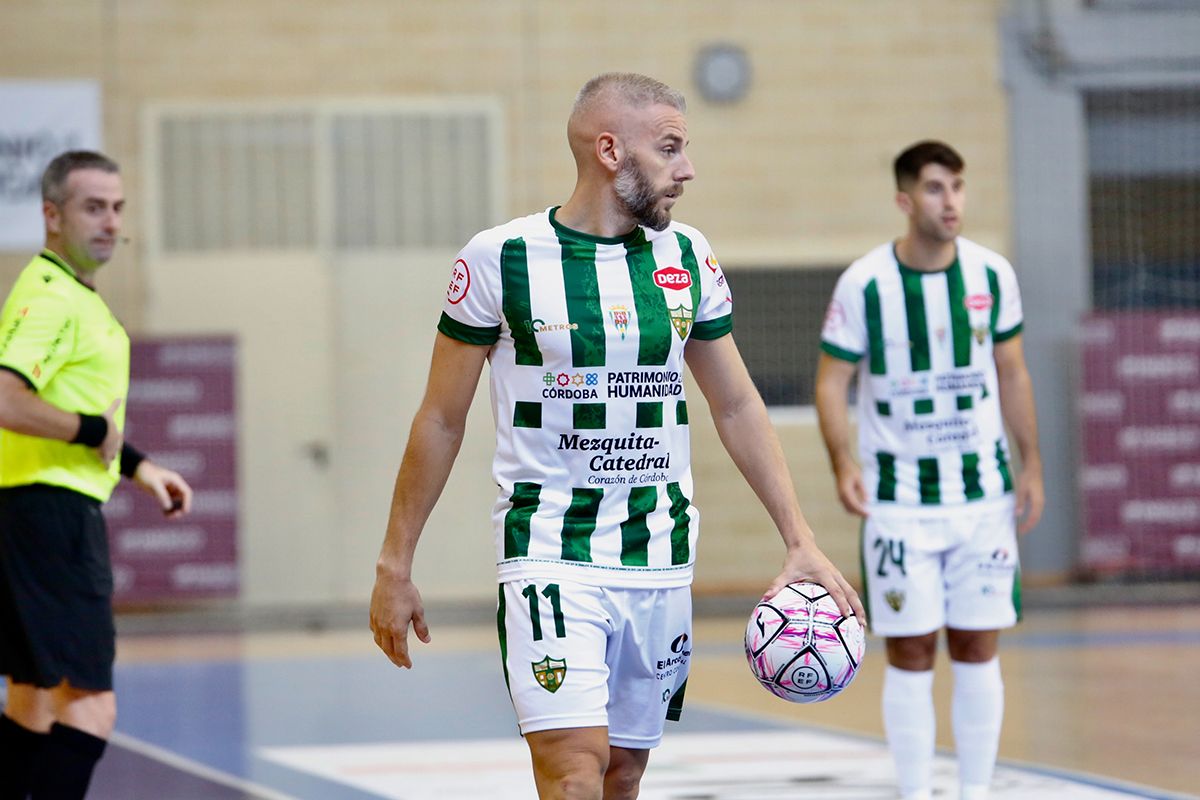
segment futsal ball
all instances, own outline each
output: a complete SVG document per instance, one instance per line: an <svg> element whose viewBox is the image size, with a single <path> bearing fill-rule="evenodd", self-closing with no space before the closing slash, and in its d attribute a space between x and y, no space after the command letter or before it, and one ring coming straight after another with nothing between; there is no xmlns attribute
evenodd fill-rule
<svg viewBox="0 0 1200 800"><path fill-rule="evenodd" d="M823 701L839 693L851 683L864 656L865 638L862 626L856 616L844 617L833 599L822 585L810 582L791 583L774 596L759 603L750 616L745 635L745 650L750 669L763 687L777 696L792 702L807 703Z"/></svg>

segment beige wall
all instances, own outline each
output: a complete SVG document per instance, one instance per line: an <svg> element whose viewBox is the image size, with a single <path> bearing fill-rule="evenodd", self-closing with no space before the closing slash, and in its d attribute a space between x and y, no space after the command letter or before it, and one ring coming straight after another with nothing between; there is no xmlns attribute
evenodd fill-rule
<svg viewBox="0 0 1200 800"><path fill-rule="evenodd" d="M267 0L5 0L0 78L96 78L103 85L106 149L125 165L131 244L102 275L101 288L134 333L237 332L242 343L240 403L246 599L257 604L365 599L392 478L427 366L429 341L448 261L442 252L352 259L330 254L234 254L206 260L162 259L145 239L142 121L147 108L162 102L459 95L495 96L507 116L505 218L565 200L575 177L564 142L564 118L577 88L591 75L610 68L650 72L689 95L690 152L699 172L676 215L705 231L732 277L742 265L840 265L900 230L900 217L891 205L890 158L916 138L944 137L964 151L972 199L967 234L1003 250L1009 235L1005 99L999 79L997 19L1003 0L683 0L590 4L536 0L457 0L450 2ZM704 415L696 414L696 469L705 528L698 582L702 588L736 588L763 583L777 570L782 551L765 517L723 453ZM491 420L478 399L469 443L422 555L432 595L490 597L486 520L492 488L486 472ZM781 428L801 499L814 526L843 568L857 574L852 523L838 509L814 428L803 421ZM751 92L742 103L726 107L705 104L691 82L692 61L697 48L719 40L744 46L755 70ZM340 277L356 274L396 278L361 297ZM324 471L303 453L316 440L330 444L334 458ZM337 356L353 347L375 368L344 373ZM12 275L29 254L0 254L0 280Z"/></svg>

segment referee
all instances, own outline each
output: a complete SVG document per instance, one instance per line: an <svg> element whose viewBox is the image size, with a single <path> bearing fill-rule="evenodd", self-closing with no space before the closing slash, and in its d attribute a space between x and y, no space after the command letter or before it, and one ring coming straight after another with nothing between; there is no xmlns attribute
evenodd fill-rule
<svg viewBox="0 0 1200 800"><path fill-rule="evenodd" d="M179 517L190 509L192 490L178 474L153 463L123 441L124 403L128 388L130 351L128 335L94 288L96 271L111 258L119 238L124 201L118 164L96 152L70 151L51 161L42 178L45 247L19 275L0 313L0 674L7 675L7 701L0 723L0 800L82 799L117 717L112 675L116 639L111 604L113 580L101 507L123 474L156 497L167 517Z"/></svg>

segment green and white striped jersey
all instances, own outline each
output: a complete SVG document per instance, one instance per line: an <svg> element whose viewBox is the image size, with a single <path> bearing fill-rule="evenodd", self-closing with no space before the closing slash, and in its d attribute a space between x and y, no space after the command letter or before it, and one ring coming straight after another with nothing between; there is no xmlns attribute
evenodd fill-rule
<svg viewBox="0 0 1200 800"><path fill-rule="evenodd" d="M1002 420L993 345L1021 333L1022 309L1015 273L1005 257L959 236L956 259L948 269L928 274L900 264L891 243L878 247L851 265L839 278L822 330L822 350L833 357L860 363L857 396L860 459L870 502L891 507L953 506L1003 497L1013 491L1008 447Z"/></svg>
<svg viewBox="0 0 1200 800"><path fill-rule="evenodd" d="M622 238L601 238L573 231L556 222L553 208L477 234L457 256L438 330L467 343L490 345L490 386L497 442L492 474L501 489L493 512L500 582L521 578L556 578L602 586L667 587L691 584L699 514L693 506L687 409L684 393L683 352L688 339L716 339L732 331L732 299L720 266L701 233L676 221L660 232L640 227Z"/></svg>

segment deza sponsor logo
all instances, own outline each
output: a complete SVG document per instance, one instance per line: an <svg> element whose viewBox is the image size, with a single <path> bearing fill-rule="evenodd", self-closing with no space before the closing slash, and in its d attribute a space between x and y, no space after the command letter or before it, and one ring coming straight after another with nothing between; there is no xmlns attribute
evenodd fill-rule
<svg viewBox="0 0 1200 800"><path fill-rule="evenodd" d="M991 309L993 305L993 296L990 294L975 294L967 296L964 300L964 305L970 310L981 311Z"/></svg>
<svg viewBox="0 0 1200 800"><path fill-rule="evenodd" d="M692 281L690 272L679 267L671 266L657 269L653 274L653 278L656 285L664 289L687 289L691 287Z"/></svg>

